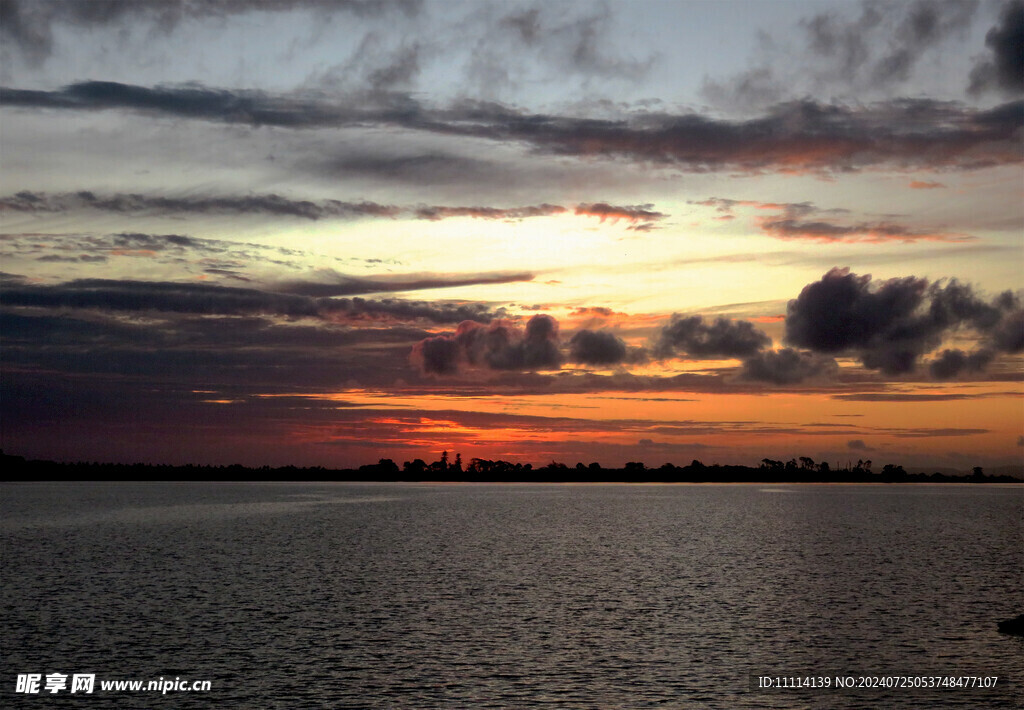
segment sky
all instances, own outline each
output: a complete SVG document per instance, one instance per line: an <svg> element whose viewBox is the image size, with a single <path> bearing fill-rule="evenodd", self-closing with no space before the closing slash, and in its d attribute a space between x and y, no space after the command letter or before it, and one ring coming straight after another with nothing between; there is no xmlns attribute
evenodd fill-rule
<svg viewBox="0 0 1024 710"><path fill-rule="evenodd" d="M339 467L451 455L526 463L747 464L805 456L840 467L863 460L937 470L1024 464L1024 270L1024 3L981 0L482 2L419 0L0 0L0 444L6 453L52 460Z"/></svg>

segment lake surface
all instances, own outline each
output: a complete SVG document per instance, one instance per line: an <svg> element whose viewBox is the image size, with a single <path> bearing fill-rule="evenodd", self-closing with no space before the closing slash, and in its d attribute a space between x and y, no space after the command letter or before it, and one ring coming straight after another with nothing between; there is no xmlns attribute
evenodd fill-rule
<svg viewBox="0 0 1024 710"><path fill-rule="evenodd" d="M0 707L106 707L548 707L582 708L1020 707L1024 702L1024 639L996 633L996 621L1024 613L1024 487L954 485L380 485L374 484L56 483L0 485ZM749 676L948 675L999 676L995 690L751 690ZM93 696L14 693L18 673L96 673ZM210 679L209 693L99 692L100 679Z"/></svg>

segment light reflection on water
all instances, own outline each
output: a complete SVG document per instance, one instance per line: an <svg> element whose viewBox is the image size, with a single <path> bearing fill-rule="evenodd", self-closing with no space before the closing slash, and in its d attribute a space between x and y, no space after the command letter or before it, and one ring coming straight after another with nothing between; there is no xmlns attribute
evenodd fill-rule
<svg viewBox="0 0 1024 710"><path fill-rule="evenodd" d="M143 694L117 696L118 706L387 707L619 707L830 707L1015 706L1021 698L1019 686L984 695L967 691L756 694L748 689L748 674L963 673L1021 677L1024 640L995 633L995 621L1024 612L1024 555L1021 487L971 486L614 486L255 484L20 484L0 487L3 633L0 705L11 706L15 674L25 672L92 672L112 678L175 676L215 681L209 696L180 694L157 703Z"/></svg>

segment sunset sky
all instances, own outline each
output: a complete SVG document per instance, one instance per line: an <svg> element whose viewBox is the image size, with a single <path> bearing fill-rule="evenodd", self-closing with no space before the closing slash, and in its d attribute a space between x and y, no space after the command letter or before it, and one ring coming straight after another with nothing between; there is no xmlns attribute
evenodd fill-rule
<svg viewBox="0 0 1024 710"><path fill-rule="evenodd" d="M1024 2L937 0L897 2L456 2L452 0L167 0L163 2L6 0L0 1L0 443L6 453L61 460L343 467L452 454L527 463L756 463L765 457L963 469L1018 464L1024 459L1024 282Z"/></svg>

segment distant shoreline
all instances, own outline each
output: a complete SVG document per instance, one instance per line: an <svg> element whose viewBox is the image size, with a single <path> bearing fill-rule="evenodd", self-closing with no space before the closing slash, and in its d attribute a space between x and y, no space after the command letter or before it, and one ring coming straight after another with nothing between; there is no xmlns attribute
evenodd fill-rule
<svg viewBox="0 0 1024 710"><path fill-rule="evenodd" d="M620 468L592 465L572 467L558 463L536 468L501 461L467 470L450 466L442 470L435 464L410 470L408 462L404 470L389 460L353 469L332 469L321 467L263 467L196 465L127 464L77 462L71 463L27 459L19 456L0 454L4 466L2 480L9 482L24 481L140 481L144 480L217 481L373 482L454 484L459 483L694 483L701 484L734 483L776 485L809 484L898 484L921 483L966 484L1024 484L1024 478L1002 474L986 475L979 467L969 475L953 475L941 473L906 472L901 466L887 465L878 473L862 468L824 470L772 466L706 465L696 462L683 467L668 464L652 469L636 462Z"/></svg>

